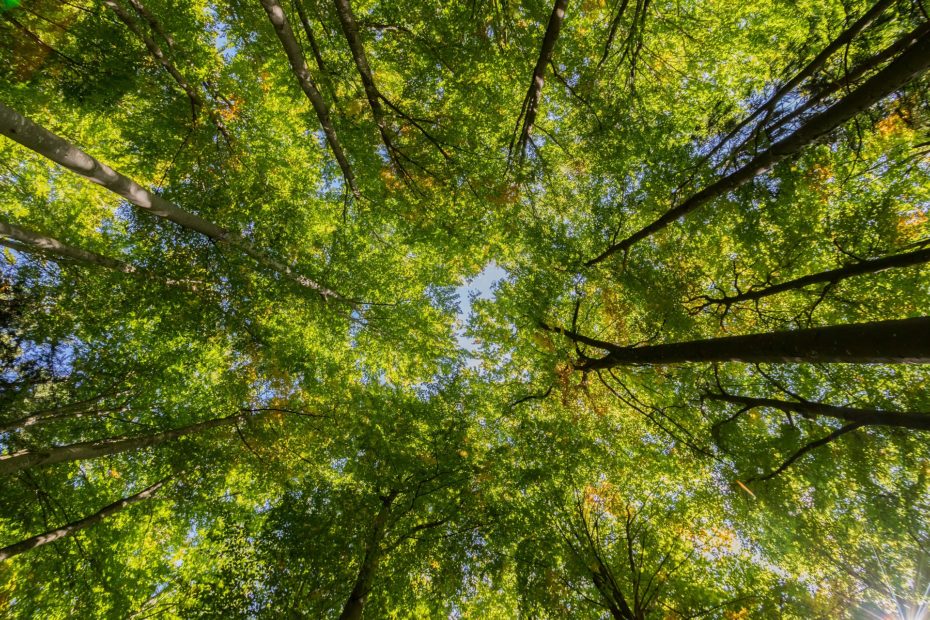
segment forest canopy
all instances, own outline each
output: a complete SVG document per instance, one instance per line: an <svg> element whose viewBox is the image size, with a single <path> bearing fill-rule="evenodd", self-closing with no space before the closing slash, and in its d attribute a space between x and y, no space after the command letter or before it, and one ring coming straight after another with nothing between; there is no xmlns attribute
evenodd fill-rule
<svg viewBox="0 0 930 620"><path fill-rule="evenodd" d="M926 0L38 0L0 0L0 616L12 618L296 618L929 619L930 598L930 7Z"/></svg>

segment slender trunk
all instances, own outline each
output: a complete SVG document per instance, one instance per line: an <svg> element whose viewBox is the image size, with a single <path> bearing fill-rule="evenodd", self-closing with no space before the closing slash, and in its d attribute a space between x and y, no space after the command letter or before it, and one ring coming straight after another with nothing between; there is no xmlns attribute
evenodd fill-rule
<svg viewBox="0 0 930 620"><path fill-rule="evenodd" d="M65 407L43 410L0 425L0 434L52 421L102 415L102 414L120 411L124 407L111 407L93 408L87 403L80 406Z"/></svg>
<svg viewBox="0 0 930 620"><path fill-rule="evenodd" d="M930 317L913 318L783 331L636 347L624 347L582 336L570 330L542 325L544 329L562 334L574 341L607 350L609 354L597 359L585 358L576 365L579 370L593 370L627 365L650 364L664 365L691 362L712 362L735 361L759 363L914 363L921 364L930 363Z"/></svg>
<svg viewBox="0 0 930 620"><path fill-rule="evenodd" d="M820 140L831 131L852 118L857 114L906 84L930 67L930 34L923 34L918 41L887 66L828 109L812 117L794 133L772 145L738 170L706 187L643 228L621 241L612 245L597 257L584 264L590 267L605 260L617 252L626 251L637 242L650 236L714 199L740 187L785 159L797 153L804 147Z"/></svg>
<svg viewBox="0 0 930 620"><path fill-rule="evenodd" d="M847 87L877 66L887 61L918 41L922 36L930 31L930 24L923 23L908 34L900 39L890 46L868 58L850 69L842 78L822 86L812 95L808 101L778 118L765 128L770 132L776 130L807 112L829 96L843 88Z"/></svg>
<svg viewBox="0 0 930 620"><path fill-rule="evenodd" d="M154 495L165 485L170 478L166 478L147 488L133 495L121 499L104 507L96 513L58 528L5 547L0 550L0 563L14 556L55 541L59 539L69 537L81 530L96 524L106 518L123 510L131 505L150 498Z"/></svg>
<svg viewBox="0 0 930 620"><path fill-rule="evenodd" d="M898 412L830 405L816 402L796 402L765 398L757 398L737 395L710 393L703 397L709 400L738 404L748 408L767 407L789 413L796 413L806 418L819 417L828 417L865 426L885 426L918 430L930 430L930 413L910 412Z"/></svg>
<svg viewBox="0 0 930 620"><path fill-rule="evenodd" d="M537 116L543 88L545 81L545 71L551 59L564 17L567 4L567 0L555 0L554 5L548 23L530 85L523 104L524 120L517 146L517 150L522 161L523 155Z"/></svg>
<svg viewBox="0 0 930 620"><path fill-rule="evenodd" d="M374 119L385 147L390 157L394 160L395 149L386 125L380 99L380 94L376 86L352 10L349 0L334 0L337 13L341 27L346 38L354 61L361 78L366 96Z"/></svg>
<svg viewBox="0 0 930 620"><path fill-rule="evenodd" d="M165 32L157 18L138 0L129 0L130 5L132 5L135 11L146 20L153 31L157 34L167 43L169 50L173 50L174 46L174 40L170 35Z"/></svg>
<svg viewBox="0 0 930 620"><path fill-rule="evenodd" d="M152 37L147 34L133 16L121 6L117 0L104 0L104 4L110 8L116 15L143 43L150 53L155 59L175 81L184 92L190 100L193 117L195 121L201 109L206 109L211 120L227 141L231 140L227 129L215 111L210 108L199 90L193 87ZM138 12L144 16L150 24L155 24L151 27L168 42L172 41L165 34L154 17L137 1L132 2Z"/></svg>
<svg viewBox="0 0 930 620"><path fill-rule="evenodd" d="M0 234L19 243L10 245L15 249L50 255L68 259L83 264L97 266L128 274L138 275L139 271L136 267L127 263L85 250L64 244L56 239L13 225L0 219ZM0 238L0 244L4 244L4 240Z"/></svg>
<svg viewBox="0 0 930 620"><path fill-rule="evenodd" d="M717 298L705 297L706 303L701 307L706 307L710 305L722 305L727 306L744 301L756 300L787 291L800 289L815 284L834 284L846 279L861 275L877 273L892 268L900 268L923 264L930 261L930 248L910 252L897 254L875 259L864 260L844 267L799 277L782 283L761 288L734 295Z"/></svg>
<svg viewBox="0 0 930 620"><path fill-rule="evenodd" d="M100 267L134 276L144 280L154 281L170 286L196 292L201 288L202 282L165 278L158 274L112 258L65 244L56 239L0 220L0 244L24 253L41 255L64 259L91 267Z"/></svg>
<svg viewBox="0 0 930 620"><path fill-rule="evenodd" d="M597 65L596 69L599 70L608 57L621 21L628 5L629 0L622 0L616 14L610 25L608 36L605 43L602 55Z"/></svg>
<svg viewBox="0 0 930 620"><path fill-rule="evenodd" d="M26 468L48 465L63 462L93 459L114 454L138 450L189 435L198 433L217 427L231 425L244 418L246 414L239 414L205 421L149 435L129 437L121 436L61 446L53 446L43 450L24 450L0 456L0 475L7 475Z"/></svg>
<svg viewBox="0 0 930 620"><path fill-rule="evenodd" d="M766 102L757 108L732 129L704 159L708 160L722 147L754 120L764 113L768 116L772 112L779 101L817 71L829 58L844 46L850 43L860 32L866 28L878 18L880 14L892 4L894 0L879 0L871 9L838 36L798 73L791 79L779 88Z"/></svg>
<svg viewBox="0 0 930 620"><path fill-rule="evenodd" d="M204 107L205 103L201 94L195 89L191 85L161 48L141 27L134 17L119 4L117 0L104 0L104 4L111 9L116 16L141 40L150 53L187 95L195 112Z"/></svg>
<svg viewBox="0 0 930 620"><path fill-rule="evenodd" d="M303 4L303 0L294 0L294 4L306 36L319 71L323 79L324 83L329 84L325 78L329 73L325 66L316 38L313 33L311 25ZM331 94L335 102L335 94L331 92Z"/></svg>
<svg viewBox="0 0 930 620"><path fill-rule="evenodd" d="M382 505L374 520L365 551L364 557L359 569L355 583L340 616L340 620L359 620L362 616L366 600L372 588L373 582L382 554L381 544L386 534L387 523L389 519L392 505L397 493L393 492L389 495L381 498Z"/></svg>
<svg viewBox="0 0 930 620"><path fill-rule="evenodd" d="M294 272L291 268L266 254L240 235L227 230L184 210L163 198L143 188L139 184L85 153L66 140L52 133L0 103L0 133L27 148L57 163L124 198L137 207L156 216L173 222L184 228L197 232L218 242L229 244L249 256L260 265L283 276L296 284L314 291L325 300L331 298L343 300L337 293L312 280Z"/></svg>
<svg viewBox="0 0 930 620"><path fill-rule="evenodd" d="M360 196L355 177L350 165L336 134L327 106L311 77L298 42L287 20L284 12L277 0L260 0L281 43L300 86L309 100L322 127L334 156L342 171L349 188L356 197Z"/></svg>

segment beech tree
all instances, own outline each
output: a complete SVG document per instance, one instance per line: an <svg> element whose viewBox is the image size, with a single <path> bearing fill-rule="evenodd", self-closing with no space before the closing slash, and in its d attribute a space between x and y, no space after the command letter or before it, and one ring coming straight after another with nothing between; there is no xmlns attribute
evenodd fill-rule
<svg viewBox="0 0 930 620"><path fill-rule="evenodd" d="M923 0L736 1L592 0L473 1L278 0L26 0L0 2L0 613L10 618L159 617L756 618L922 618L928 608L930 371L930 16Z"/></svg>

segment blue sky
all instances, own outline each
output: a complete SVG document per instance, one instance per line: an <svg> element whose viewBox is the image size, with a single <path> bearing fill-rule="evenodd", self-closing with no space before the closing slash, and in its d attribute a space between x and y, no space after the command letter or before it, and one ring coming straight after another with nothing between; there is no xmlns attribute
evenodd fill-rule
<svg viewBox="0 0 930 620"><path fill-rule="evenodd" d="M494 298L493 291L495 283L503 279L508 275L506 270L491 262L475 277L466 281L454 290L459 298L459 310L458 317L460 325L457 331L459 346L470 352L475 351L477 347L473 341L464 335L464 330L471 315L472 307L471 300L474 295L481 299L490 299ZM476 360L471 359L468 363L471 367Z"/></svg>

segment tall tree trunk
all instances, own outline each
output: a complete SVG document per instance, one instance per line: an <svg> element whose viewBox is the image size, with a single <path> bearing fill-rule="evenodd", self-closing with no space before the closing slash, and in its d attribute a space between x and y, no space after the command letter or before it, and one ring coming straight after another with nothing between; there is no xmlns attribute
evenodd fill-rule
<svg viewBox="0 0 930 620"><path fill-rule="evenodd" d="M150 498L162 488L170 478L166 478L133 495L126 497L106 506L97 512L91 515L63 526L46 532L0 549L0 563L14 556L63 538L69 537L81 530L96 524L106 518L123 510L131 505Z"/></svg>
<svg viewBox="0 0 930 620"><path fill-rule="evenodd" d="M564 18L567 0L555 0L546 29L540 51L529 88L525 97L521 112L523 116L523 122L516 148L521 162L538 113L539 105L545 80L545 73L552 56Z"/></svg>
<svg viewBox="0 0 930 620"><path fill-rule="evenodd" d="M355 177L333 126L327 106L311 77L299 44L279 3L275 0L260 0L267 14L288 58L289 62L301 88L309 100L322 127L334 156L342 171L346 181L353 195L360 198L360 194Z"/></svg>
<svg viewBox="0 0 930 620"><path fill-rule="evenodd" d="M166 285L179 287L192 291L197 291L200 283L193 281L169 279L152 272L112 258L65 244L54 238L0 220L0 244L28 254L38 254L67 260L91 267L100 267L134 276L144 280L156 281Z"/></svg>
<svg viewBox="0 0 930 620"><path fill-rule="evenodd" d="M708 160L723 146L739 133L755 119L764 114L768 117L781 99L814 74L829 58L844 46L848 45L856 36L876 20L887 8L893 4L893 0L879 0L871 9L839 35L799 72L778 89L770 98L734 127L703 160ZM766 123L764 117L762 124Z"/></svg>
<svg viewBox="0 0 930 620"><path fill-rule="evenodd" d="M85 250L64 244L56 239L0 220L0 234L17 242L9 245L15 249L55 256L87 265L97 266L127 274L137 275L139 271L136 267L127 263ZM4 239L0 239L0 244L4 243Z"/></svg>
<svg viewBox="0 0 930 620"><path fill-rule="evenodd" d="M762 363L930 363L930 317L915 318L843 325L718 338L636 347L626 347L590 338L562 328L541 325L544 329L562 334L577 343L587 344L608 351L607 355L597 359L585 358L575 365L580 370L593 370L627 365L650 364L660 365L693 362L712 362L735 361Z"/></svg>
<svg viewBox="0 0 930 620"><path fill-rule="evenodd" d="M395 157L396 151L386 125L380 99L380 94L376 86L349 0L334 0L337 13L341 27L346 38L355 64L360 75L368 102L381 137L388 154L397 167L402 169Z"/></svg>
<svg viewBox="0 0 930 620"><path fill-rule="evenodd" d="M736 295L716 298L705 296L701 298L706 300L702 308L712 305L720 305L727 306L744 301L756 300L787 291L800 289L815 284L834 284L846 279L861 275L876 273L893 268L900 268L923 264L930 261L930 248L910 252L896 254L880 258L864 260L844 267L799 277L782 283L740 293Z"/></svg>
<svg viewBox="0 0 930 620"><path fill-rule="evenodd" d="M201 92L192 86L154 39L146 33L130 12L123 8L117 0L104 0L104 4L110 8L116 15L143 43L150 53L155 59L175 81L188 97L191 103L192 115L195 121L200 109L206 109L209 117L228 143L232 140L222 120L206 102ZM140 14L144 16L151 25L153 30L160 34L167 42L171 42L151 13L137 0L133 0L132 4Z"/></svg>
<svg viewBox="0 0 930 620"><path fill-rule="evenodd" d="M303 0L294 0L294 5L303 28L322 79L324 83L330 91L330 94L335 104L336 98L327 78L329 72L326 67L318 44L312 30L311 24L304 7Z"/></svg>
<svg viewBox="0 0 930 620"><path fill-rule="evenodd" d="M382 553L381 545L386 533L387 524L390 517L392 505L397 493L393 492L387 496L381 498L382 505L374 520L365 549L365 553L357 575L356 581L340 616L340 620L359 620L362 616L364 606L373 584Z"/></svg>
<svg viewBox="0 0 930 620"><path fill-rule="evenodd" d="M741 405L745 408L767 407L789 413L796 413L806 418L821 417L828 417L865 426L884 426L920 430L930 430L930 413L910 412L898 412L830 405L816 402L797 402L766 398L759 398L721 393L709 393L704 395L705 399Z"/></svg>
<svg viewBox="0 0 930 620"><path fill-rule="evenodd" d="M804 147L820 140L834 129L896 90L902 87L930 67L930 34L923 34L916 42L887 66L828 109L812 117L793 133L762 152L738 170L703 189L640 230L610 247L584 265L592 266L605 260L617 252L626 251L634 244L650 236L714 199L738 188L768 170L776 164L800 151Z"/></svg>
<svg viewBox="0 0 930 620"><path fill-rule="evenodd" d="M300 286L313 290L325 300L331 298L342 300L341 295L302 275L296 273L289 267L254 246L245 238L184 210L163 198L143 188L139 184L85 153L66 140L52 133L0 103L0 133L29 149L108 189L142 210L240 250L262 266L281 275Z"/></svg>
<svg viewBox="0 0 930 620"><path fill-rule="evenodd" d="M115 407L97 406L98 402L110 395L103 394L75 403L36 411L8 422L0 423L0 433L10 432L17 429L27 428L34 425L56 420L93 416L120 410L122 406Z"/></svg>
<svg viewBox="0 0 930 620"><path fill-rule="evenodd" d="M138 450L189 435L196 434L213 428L231 425L244 418L248 414L239 414L205 421L145 436L121 436L83 442L61 446L54 446L41 450L24 450L0 456L0 475L7 475L26 468L48 465L64 462L93 459L115 454Z"/></svg>

